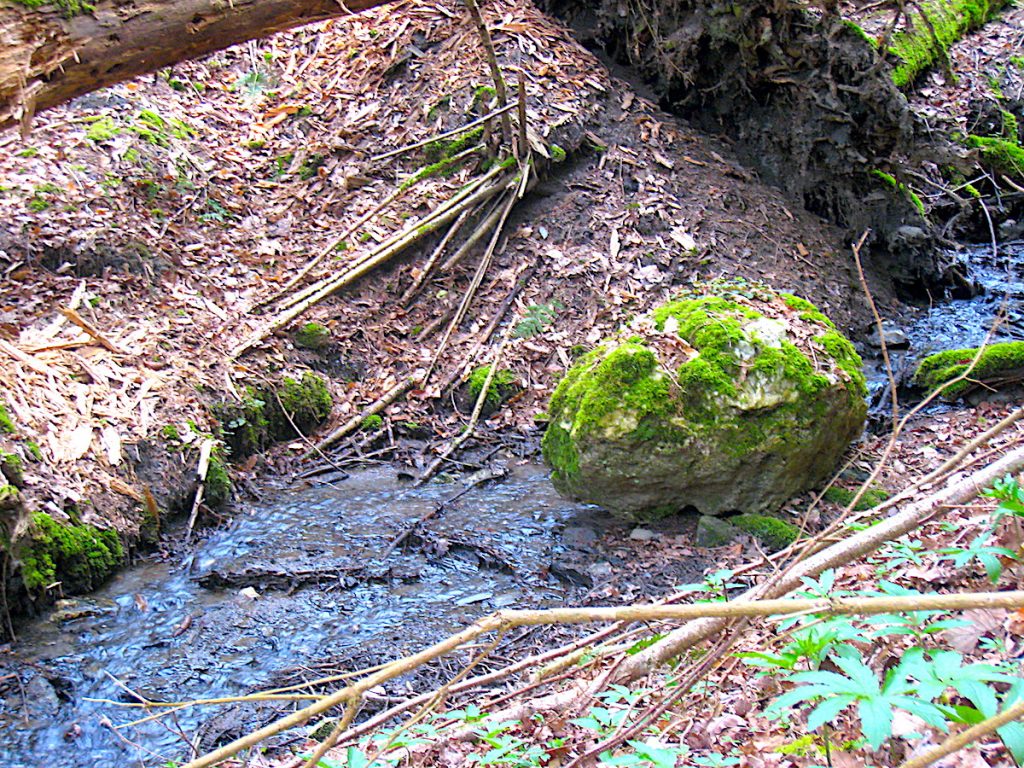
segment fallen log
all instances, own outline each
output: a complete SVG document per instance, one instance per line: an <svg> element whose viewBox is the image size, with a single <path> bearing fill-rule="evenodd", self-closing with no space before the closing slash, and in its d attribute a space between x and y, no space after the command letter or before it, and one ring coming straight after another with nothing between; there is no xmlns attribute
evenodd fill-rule
<svg viewBox="0 0 1024 768"><path fill-rule="evenodd" d="M217 0L102 0L93 4L82 0L59 0L36 7L30 0L0 0L0 131L18 123L27 131L34 114L89 92L177 63L212 53L235 44L326 19L354 13L391 2L387 0L238 0L226 3Z"/></svg>

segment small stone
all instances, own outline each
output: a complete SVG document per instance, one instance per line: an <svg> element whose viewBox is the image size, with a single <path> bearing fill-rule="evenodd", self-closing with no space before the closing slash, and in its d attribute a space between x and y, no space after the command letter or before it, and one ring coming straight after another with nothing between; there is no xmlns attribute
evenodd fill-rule
<svg viewBox="0 0 1024 768"><path fill-rule="evenodd" d="M629 536L630 540L641 541L650 541L659 538L659 535L647 529L638 527L632 530Z"/></svg>
<svg viewBox="0 0 1024 768"><path fill-rule="evenodd" d="M257 600L260 596L256 589L250 586L244 588L239 591L239 596L248 600Z"/></svg>
<svg viewBox="0 0 1024 768"><path fill-rule="evenodd" d="M606 581L613 575L613 568L610 562L604 561L591 564L586 570L595 583Z"/></svg>
<svg viewBox="0 0 1024 768"><path fill-rule="evenodd" d="M561 539L563 543L567 546L580 549L587 547L597 541L598 537L596 531L592 528L584 526L570 526L564 529Z"/></svg>
<svg viewBox="0 0 1024 768"><path fill-rule="evenodd" d="M883 321L882 326L881 335L877 327L873 329L868 341L873 347L881 348L883 339L886 346L891 349L905 348L909 346L909 339L904 331L890 321Z"/></svg>
<svg viewBox="0 0 1024 768"><path fill-rule="evenodd" d="M699 520L695 535L695 544L700 547L713 548L725 546L733 542L740 533L738 528L725 520L713 516L703 515Z"/></svg>
<svg viewBox="0 0 1024 768"><path fill-rule="evenodd" d="M924 229L920 227L909 225L903 225L898 228L896 232L896 239L901 240L906 243L911 245L922 244L928 240L928 236Z"/></svg>

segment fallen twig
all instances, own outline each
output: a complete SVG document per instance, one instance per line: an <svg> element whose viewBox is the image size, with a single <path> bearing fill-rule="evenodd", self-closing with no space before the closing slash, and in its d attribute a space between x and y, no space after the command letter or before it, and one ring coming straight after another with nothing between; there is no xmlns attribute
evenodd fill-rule
<svg viewBox="0 0 1024 768"><path fill-rule="evenodd" d="M345 437L360 427L368 417L378 414L407 392L419 385L422 379L419 375L414 375L397 384L372 404L324 437L315 445L313 449L304 454L304 459L322 451Z"/></svg>

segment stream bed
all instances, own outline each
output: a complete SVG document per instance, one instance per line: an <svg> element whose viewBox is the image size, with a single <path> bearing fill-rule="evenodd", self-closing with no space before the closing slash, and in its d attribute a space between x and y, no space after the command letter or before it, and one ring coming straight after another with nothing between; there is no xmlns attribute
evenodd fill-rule
<svg viewBox="0 0 1024 768"><path fill-rule="evenodd" d="M395 659L446 635L484 614L502 607L541 607L572 600L572 588L548 574L559 531L576 516L589 520L594 509L559 498L539 465L515 467L507 478L472 488L427 524L407 553L400 546L366 579L349 575L384 552L398 533L464 488L460 483L433 483L414 489L397 481L394 469L362 470L336 485L284 491L271 504L244 509L226 529L214 531L198 544L191 563L145 562L124 572L90 597L71 602L52 617L22 625L16 648L0 657L0 763L6 768L132 766L164 766L187 750L179 729L191 735L214 708L180 712L175 724L151 723L114 733L107 723L124 724L147 713L93 700L133 701L125 687L156 702L247 693L273 684L272 673L347 655L358 669L367 658ZM325 572L333 568L339 572L311 584L287 586L257 575L250 584L204 588L199 581L204 574Z"/></svg>

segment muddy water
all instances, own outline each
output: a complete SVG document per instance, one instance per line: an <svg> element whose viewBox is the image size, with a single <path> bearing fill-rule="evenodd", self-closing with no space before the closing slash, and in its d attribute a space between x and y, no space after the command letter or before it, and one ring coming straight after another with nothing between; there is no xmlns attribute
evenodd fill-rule
<svg viewBox="0 0 1024 768"><path fill-rule="evenodd" d="M273 671L365 650L396 658L498 607L554 604L569 597L564 584L547 576L557 531L575 516L588 517L587 509L559 498L539 466L515 468L509 478L471 490L428 526L430 535L407 553L396 549L371 582L324 581L295 589L255 581L250 588L204 589L196 578L209 571L230 572L255 567L293 572L331 565L341 569L371 562L403 526L461 490L460 484L437 484L413 490L396 482L393 469L360 473L337 485L284 492L272 505L245 510L226 530L215 532L199 545L191 565L150 563L129 570L67 613L96 612L65 621L45 620L21 628L21 641L11 654L0 655L0 682L5 698L0 703L0 764L6 767L160 766L183 755L184 744L176 729L194 733L197 716L182 712L173 728L155 724L121 730L122 740L101 723L122 724L145 714L90 699L132 700L122 685L158 702L243 693L264 687ZM473 544L486 544L486 553L473 549Z"/></svg>
<svg viewBox="0 0 1024 768"><path fill-rule="evenodd" d="M983 343L997 316L1002 312L1006 318L995 330L991 341L1024 341L1024 241L1001 244L994 259L990 244L968 246L962 254L968 266L970 276L983 291L971 299L936 302L930 306L921 308L895 323L906 336L906 342L889 350L897 382L908 383L919 361L931 353L952 349L976 347ZM881 357L870 350L866 356L866 370L872 394L872 402L878 412L891 408L886 395L887 379Z"/></svg>

